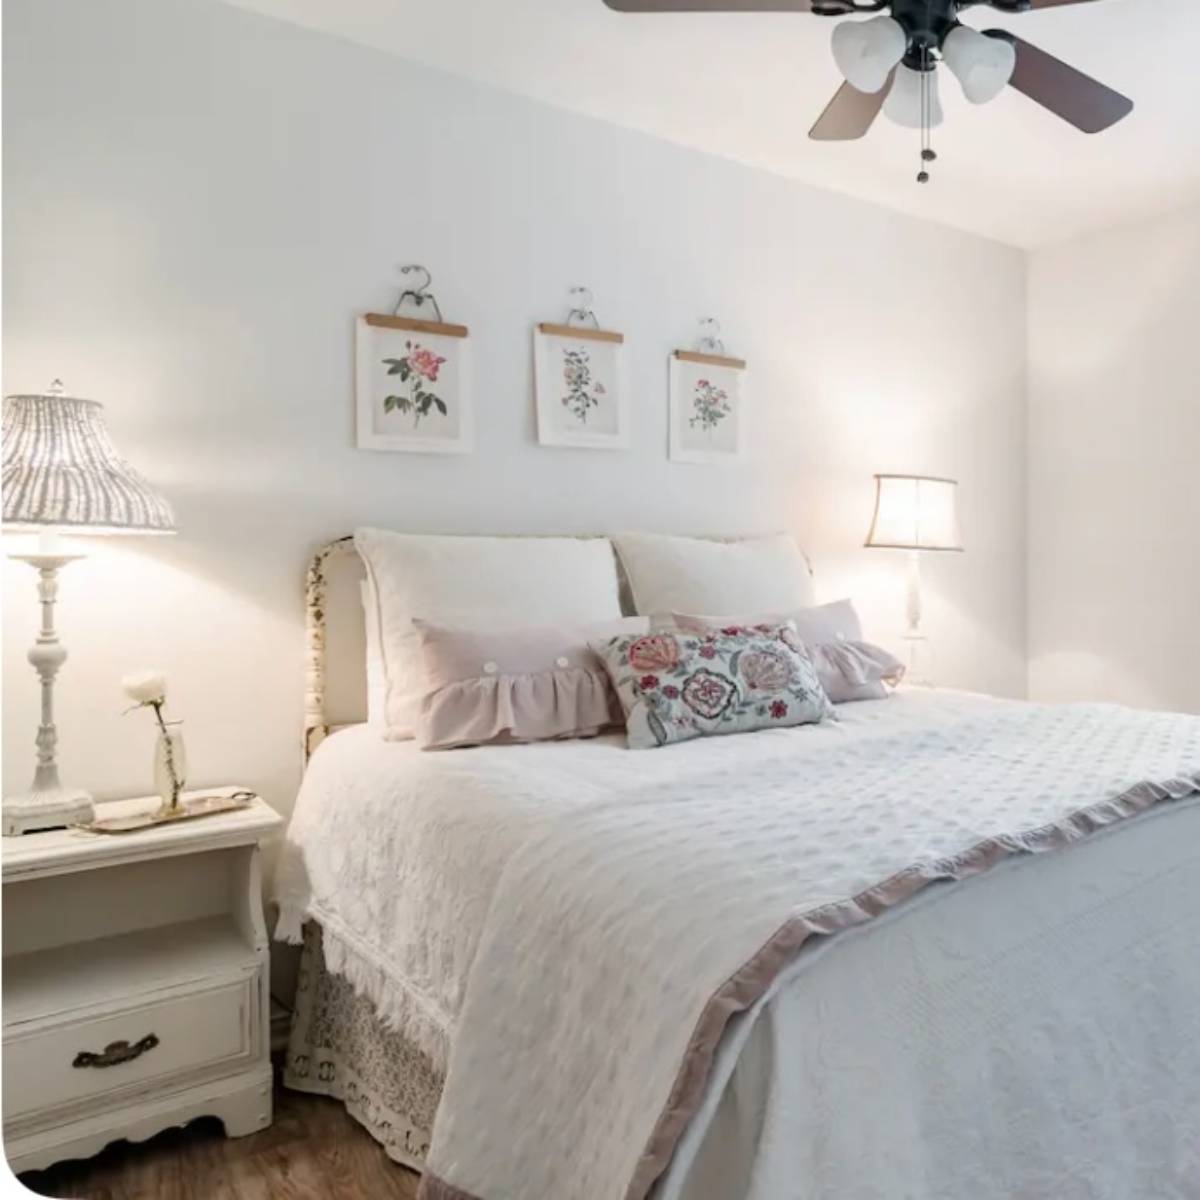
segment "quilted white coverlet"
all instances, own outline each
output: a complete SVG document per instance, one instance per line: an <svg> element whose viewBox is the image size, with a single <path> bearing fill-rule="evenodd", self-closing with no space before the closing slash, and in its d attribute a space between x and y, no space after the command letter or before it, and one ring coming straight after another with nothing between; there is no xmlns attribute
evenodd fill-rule
<svg viewBox="0 0 1200 1200"><path fill-rule="evenodd" d="M610 740L430 754L383 754L360 733L338 734L315 757L296 810L281 873L282 930L295 934L304 915L323 922L331 967L346 974L449 1069L422 1194L429 1198L641 1200L661 1173L697 1104L727 1018L757 1001L812 933L833 933L881 914L936 880L976 874L1012 855L1057 848L1156 805L1200 791L1200 719L1098 706L1041 707L935 694L912 694L844 709L838 724L713 740L634 756Z"/></svg>

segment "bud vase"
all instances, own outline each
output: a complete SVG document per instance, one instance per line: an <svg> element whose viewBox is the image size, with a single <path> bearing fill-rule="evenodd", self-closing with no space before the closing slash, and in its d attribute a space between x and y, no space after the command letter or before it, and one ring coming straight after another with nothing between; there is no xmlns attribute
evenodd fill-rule
<svg viewBox="0 0 1200 1200"><path fill-rule="evenodd" d="M154 760L154 778L155 788L162 801L158 816L173 816L179 811L180 795L186 783L186 757L182 722L166 722L159 732L156 744Z"/></svg>

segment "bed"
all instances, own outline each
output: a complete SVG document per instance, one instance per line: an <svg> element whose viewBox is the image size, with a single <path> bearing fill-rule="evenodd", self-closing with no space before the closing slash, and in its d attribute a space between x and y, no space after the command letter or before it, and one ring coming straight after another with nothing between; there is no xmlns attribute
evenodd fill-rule
<svg viewBox="0 0 1200 1200"><path fill-rule="evenodd" d="M426 1171L422 1194L434 1200L560 1197L677 1200L809 1200L1195 1197L1200 1188L1200 720L1100 706L1044 707L924 688L842 707L837 722L630 752L620 736L428 753L326 715L331 562L345 547L317 560L310 578L308 768L278 873L279 935L304 942L300 985L284 1080L287 1085L338 1096L399 1162Z"/></svg>

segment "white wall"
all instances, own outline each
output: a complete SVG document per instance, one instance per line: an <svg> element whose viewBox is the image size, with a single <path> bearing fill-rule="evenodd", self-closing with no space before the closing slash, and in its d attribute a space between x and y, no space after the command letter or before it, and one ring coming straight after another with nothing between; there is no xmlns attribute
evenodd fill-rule
<svg viewBox="0 0 1200 1200"><path fill-rule="evenodd" d="M943 681L1016 695L1025 691L1024 260L1018 252L404 63L393 58L203 0L7 0L5 7L5 390L37 389L60 374L75 391L104 401L118 446L176 502L181 535L139 544L109 540L65 574L61 619L72 655L61 677L62 756L68 776L104 795L148 788L150 728L139 716L121 717L120 674L145 665L168 672L175 714L186 718L194 781L241 780L287 810L300 772L302 569L314 545L365 520L417 531L588 531L625 527L728 534L791 527L812 552L823 597L854 594L876 639L890 641L901 624L903 562L863 548L874 470L929 472L960 477L968 553L928 563L928 605ZM478 453L464 459L360 453L351 446L353 316L394 303L400 263L416 259L431 267L446 315L471 325L479 390ZM625 454L538 449L533 440L530 325L562 316L573 283L592 286L602 320L630 335L634 446ZM666 356L713 313L752 366L754 422L748 463L733 470L666 461ZM4 566L4 786L23 787L31 764L35 687L23 653L35 625L33 582L25 566Z"/></svg>
<svg viewBox="0 0 1200 1200"><path fill-rule="evenodd" d="M1030 682L1033 698L1110 700L1142 706L1200 712L1200 389L1196 361L1200 321L1200 207L1165 219L1112 231L1032 254L1029 273L1030 499L1029 585Z"/></svg>

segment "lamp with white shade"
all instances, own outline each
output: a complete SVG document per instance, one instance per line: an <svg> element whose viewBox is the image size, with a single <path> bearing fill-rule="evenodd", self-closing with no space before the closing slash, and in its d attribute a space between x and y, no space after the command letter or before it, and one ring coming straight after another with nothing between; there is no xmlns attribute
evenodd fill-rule
<svg viewBox="0 0 1200 1200"><path fill-rule="evenodd" d="M874 517L865 543L867 547L906 550L909 557L905 637L909 644L909 677L911 682L928 683L922 664L926 637L922 630L922 608L920 574L920 554L932 551L963 551L957 508L957 481L927 476L880 474L876 476L876 496Z"/></svg>
<svg viewBox="0 0 1200 1200"><path fill-rule="evenodd" d="M41 628L28 657L41 679L41 717L36 740L37 758L32 787L25 793L3 798L3 834L10 835L90 821L93 814L92 799L85 790L62 784L59 776L53 699L56 676L67 656L53 623L60 568L83 556L64 547L61 534L164 534L176 532L170 504L119 456L106 430L99 402L65 395L58 380L43 394L9 396L4 401L2 486L4 532L37 533L37 550L9 555L37 569Z"/></svg>

